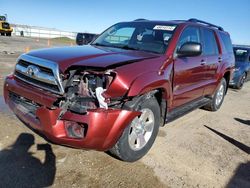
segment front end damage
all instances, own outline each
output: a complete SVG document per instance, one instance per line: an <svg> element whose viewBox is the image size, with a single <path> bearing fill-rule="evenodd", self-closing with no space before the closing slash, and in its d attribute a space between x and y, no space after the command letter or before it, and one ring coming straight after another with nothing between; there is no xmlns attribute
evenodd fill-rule
<svg viewBox="0 0 250 188"><path fill-rule="evenodd" d="M64 88L65 92L63 97L58 98L54 105L62 109L60 116L61 117L65 112L69 110L76 113L81 114L86 114L87 110L100 108L108 109L108 105L106 100L102 95L106 90L111 83L115 75L113 72L109 71L103 72L99 72L88 70L83 70L76 70L69 71L64 78Z"/></svg>
<svg viewBox="0 0 250 188"><path fill-rule="evenodd" d="M117 141L125 128L136 116L140 115L139 111L128 108L126 104L131 100L125 97L115 98L107 97L106 92L116 80L116 73L111 70L107 71L84 68L77 68L60 75L64 91L63 96L31 85L18 78L15 74L7 77L5 81L4 92L5 101L21 121L36 132L44 136L50 141L59 144L79 148L93 149L103 151L110 149ZM117 87L117 82L113 84Z"/></svg>

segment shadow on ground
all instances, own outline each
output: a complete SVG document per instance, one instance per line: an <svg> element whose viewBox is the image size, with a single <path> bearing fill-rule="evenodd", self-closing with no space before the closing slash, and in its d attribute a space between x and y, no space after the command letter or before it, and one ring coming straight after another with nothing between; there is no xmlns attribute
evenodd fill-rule
<svg viewBox="0 0 250 188"><path fill-rule="evenodd" d="M33 134L21 133L17 139L14 144L0 151L0 187L46 187L52 185L54 181L56 171L55 160L55 156L52 150L51 145L47 144L37 145L37 150L44 150L45 154L45 159L43 163L38 159L33 156L32 157L33 153L29 152L29 150L34 143L34 138Z"/></svg>
<svg viewBox="0 0 250 188"><path fill-rule="evenodd" d="M243 188L249 188L250 186L250 160L249 162L240 164L238 168L236 169L235 174L231 179L226 187L229 188L238 188L236 187Z"/></svg>
<svg viewBox="0 0 250 188"><path fill-rule="evenodd" d="M224 139L238 148L248 154L250 154L250 147L230 137L216 130L205 125L203 126L205 127L216 134Z"/></svg>
<svg viewBox="0 0 250 188"><path fill-rule="evenodd" d="M229 188L249 188L250 186L250 162L248 162L246 163L240 164L238 168L236 169L235 173L231 179L226 187ZM216 134L217 135L224 139L238 148L248 154L250 154L250 147L228 136L216 130L205 125L203 126L205 127Z"/></svg>
<svg viewBox="0 0 250 188"><path fill-rule="evenodd" d="M245 120L238 118L234 118L235 120L243 124L248 125L250 126L250 120Z"/></svg>

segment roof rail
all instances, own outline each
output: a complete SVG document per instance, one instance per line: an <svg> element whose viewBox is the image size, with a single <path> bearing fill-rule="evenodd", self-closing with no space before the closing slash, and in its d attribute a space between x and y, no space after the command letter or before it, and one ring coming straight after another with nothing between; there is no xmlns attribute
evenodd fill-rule
<svg viewBox="0 0 250 188"><path fill-rule="evenodd" d="M215 25L201 20L193 18L192 18L188 20L190 22L199 23L207 25L211 27L217 28L218 30L223 31L225 30L220 26Z"/></svg>
<svg viewBox="0 0 250 188"><path fill-rule="evenodd" d="M146 21L148 19L140 18L138 19L133 20L135 21Z"/></svg>

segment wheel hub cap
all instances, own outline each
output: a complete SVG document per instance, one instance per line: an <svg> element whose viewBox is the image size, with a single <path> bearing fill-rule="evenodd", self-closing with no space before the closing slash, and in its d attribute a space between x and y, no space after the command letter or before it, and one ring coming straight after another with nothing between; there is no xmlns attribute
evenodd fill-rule
<svg viewBox="0 0 250 188"><path fill-rule="evenodd" d="M130 148L135 151L138 150L142 149L148 142L152 135L154 127L155 122L153 113L150 109L146 108L141 111L142 113L141 115L133 119L133 120L131 123L131 125L128 137L129 143Z"/></svg>
<svg viewBox="0 0 250 188"><path fill-rule="evenodd" d="M221 101L222 102L224 95L224 87L225 86L221 85L217 93L216 98L216 104L217 106L220 105Z"/></svg>

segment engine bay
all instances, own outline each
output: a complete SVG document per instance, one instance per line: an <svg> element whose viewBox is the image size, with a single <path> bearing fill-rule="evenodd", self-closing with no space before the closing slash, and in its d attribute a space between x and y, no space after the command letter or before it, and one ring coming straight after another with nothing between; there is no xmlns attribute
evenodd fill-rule
<svg viewBox="0 0 250 188"><path fill-rule="evenodd" d="M107 88L111 83L114 78L115 74L111 71L101 72L87 70L83 71L79 70L73 70L69 71L63 83L65 90L64 96L58 99L57 104L62 110L60 117L68 110L76 113L83 114L87 112L87 110L92 109L101 108L108 109L108 105L105 99L101 94L106 91Z"/></svg>

